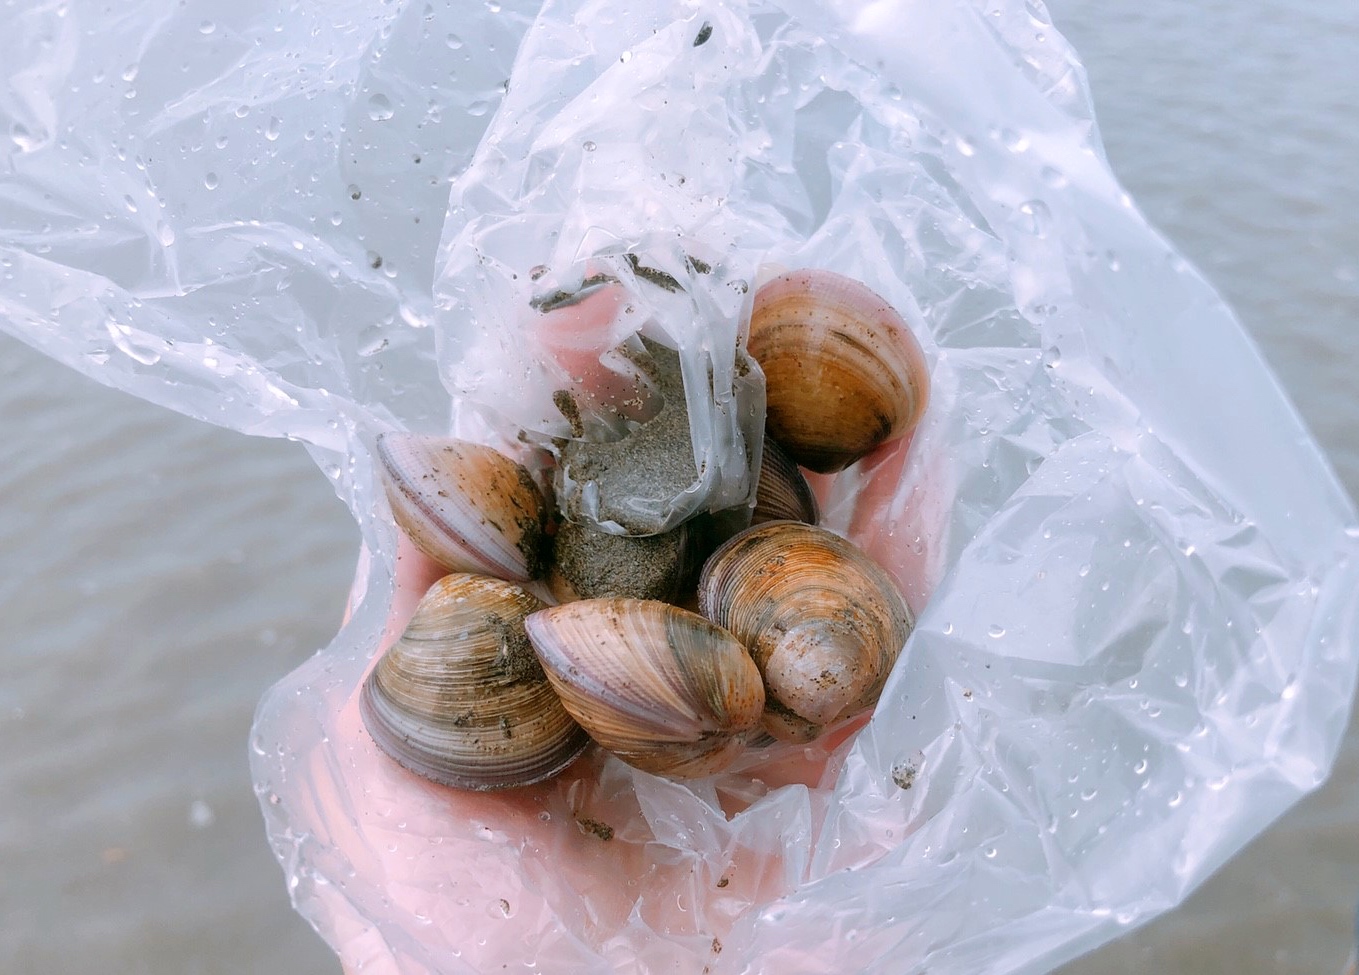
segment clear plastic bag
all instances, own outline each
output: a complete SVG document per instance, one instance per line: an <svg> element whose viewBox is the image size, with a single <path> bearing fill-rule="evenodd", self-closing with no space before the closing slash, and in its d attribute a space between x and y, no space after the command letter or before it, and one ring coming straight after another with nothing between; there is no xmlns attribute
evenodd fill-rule
<svg viewBox="0 0 1359 975"><path fill-rule="evenodd" d="M105 383L240 431L302 440L353 512L366 544L351 617L332 644L264 696L252 737L252 765L269 833L298 908L350 964L378 972L687 971L1042 972L1170 907L1327 773L1355 686L1356 522L1349 501L1239 325L1208 286L1145 223L1104 164L1079 63L1035 3L611 3L331 4L282 10L258 3L104 6L75 0L9 15L0 50L11 71L0 195L0 323L24 340ZM740 496L744 474L725 461L753 431L739 409L705 394L724 387L749 286L763 264L827 267L865 281L905 313L932 362L932 404L913 442L873 457L823 487L827 519L899 576L920 621L870 723L813 745L751 753L733 772L688 785L653 778L596 754L531 796L465 796L423 784L381 758L358 725L353 696L385 626L396 541L367 448L375 431L398 427L505 441L519 428L560 435L551 388L570 378L545 362L530 302L607 271L681 354L705 499Z"/></svg>

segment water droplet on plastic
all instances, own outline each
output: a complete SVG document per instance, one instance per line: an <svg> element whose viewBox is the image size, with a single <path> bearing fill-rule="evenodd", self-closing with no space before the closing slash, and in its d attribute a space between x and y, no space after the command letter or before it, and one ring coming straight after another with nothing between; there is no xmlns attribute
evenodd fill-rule
<svg viewBox="0 0 1359 975"><path fill-rule="evenodd" d="M1045 184L1053 188L1060 188L1064 187L1068 184L1068 180L1065 174L1060 170L1051 166L1044 166L1040 171L1040 177Z"/></svg>
<svg viewBox="0 0 1359 975"><path fill-rule="evenodd" d="M989 847L984 850L984 856L988 859L995 859L998 854L997 848L993 847Z"/></svg>
<svg viewBox="0 0 1359 975"><path fill-rule="evenodd" d="M276 115L271 117L264 131L265 138L269 141L275 141L280 137L281 121Z"/></svg>
<svg viewBox="0 0 1359 975"><path fill-rule="evenodd" d="M220 135L215 141L216 148L221 149L225 148L229 141L227 135Z"/></svg>
<svg viewBox="0 0 1359 975"><path fill-rule="evenodd" d="M1042 357L1042 361L1044 366L1050 369L1054 369L1060 366L1062 357L1060 348L1056 346L1052 346L1045 350Z"/></svg>
<svg viewBox="0 0 1359 975"><path fill-rule="evenodd" d="M1045 237L1051 218L1051 213L1046 203L1037 199L1031 199L1019 205L1018 212L1021 217L1020 225L1027 233L1040 238Z"/></svg>
<svg viewBox="0 0 1359 975"><path fill-rule="evenodd" d="M38 143L26 126L16 121L11 127L10 132L11 139L22 152L29 152L36 148Z"/></svg>
<svg viewBox="0 0 1359 975"><path fill-rule="evenodd" d="M468 114L474 117L483 117L490 109L491 103L484 99L477 99L470 103L466 110Z"/></svg>
<svg viewBox="0 0 1359 975"><path fill-rule="evenodd" d="M205 173L204 180L203 180L205 188L212 190L216 188L219 184L219 178L216 173L212 172Z"/></svg>
<svg viewBox="0 0 1359 975"><path fill-rule="evenodd" d="M124 195L124 203L127 210L132 213L137 213L138 209L137 205L130 195Z"/></svg>
<svg viewBox="0 0 1359 975"><path fill-rule="evenodd" d="M950 622L946 622L941 630L944 635L951 635L954 630L954 625Z"/></svg>
<svg viewBox="0 0 1359 975"><path fill-rule="evenodd" d="M199 32L204 35L209 35L215 32L216 26L213 21L205 19L199 24Z"/></svg>
<svg viewBox="0 0 1359 975"><path fill-rule="evenodd" d="M583 144L582 147L585 152L592 152L596 150L597 146L595 142L586 140Z"/></svg>
<svg viewBox="0 0 1359 975"><path fill-rule="evenodd" d="M399 315L404 323L411 328L424 328L428 326L430 322L414 307L407 303L401 303L398 308Z"/></svg>
<svg viewBox="0 0 1359 975"><path fill-rule="evenodd" d="M956 146L958 150L963 156L968 157L974 156L976 152L975 144L969 139L963 136L959 136L956 140Z"/></svg>
<svg viewBox="0 0 1359 975"><path fill-rule="evenodd" d="M374 93L368 100L368 117L375 121L382 121L390 119L394 116L395 112L390 100L383 93Z"/></svg>
<svg viewBox="0 0 1359 975"><path fill-rule="evenodd" d="M209 805L201 800L195 800L190 807L188 819L191 827L198 830L208 829L215 823L215 814Z"/></svg>
<svg viewBox="0 0 1359 975"><path fill-rule="evenodd" d="M358 355L362 357L371 357L380 353L388 347L390 341L378 331L373 330L373 334L361 336L357 349Z"/></svg>
<svg viewBox="0 0 1359 975"><path fill-rule="evenodd" d="M1149 763L1147 759L1143 758L1136 763L1133 768L1134 774L1141 776L1146 773L1149 767Z"/></svg>
<svg viewBox="0 0 1359 975"><path fill-rule="evenodd" d="M343 221L342 215L337 211L331 213L329 220L332 225L337 227L341 225Z"/></svg>
<svg viewBox="0 0 1359 975"><path fill-rule="evenodd" d="M452 50L456 50L461 49L464 45L463 39L455 33L449 33L446 38L446 45Z"/></svg>
<svg viewBox="0 0 1359 975"><path fill-rule="evenodd" d="M1028 137L1022 133L1012 129L1006 128L1001 130L1000 135L1001 140L1006 149L1016 154L1026 152L1029 148L1031 143Z"/></svg>
<svg viewBox="0 0 1359 975"><path fill-rule="evenodd" d="M122 79L127 82L133 82L137 76L140 67L136 64L129 64L124 70L121 75Z"/></svg>
<svg viewBox="0 0 1359 975"><path fill-rule="evenodd" d="M247 104L242 104L235 109L234 113L237 118L244 118L249 114L250 108Z"/></svg>
<svg viewBox="0 0 1359 975"><path fill-rule="evenodd" d="M621 54L619 59L621 63L627 63L631 60L632 52L628 50L624 50Z"/></svg>
<svg viewBox="0 0 1359 975"><path fill-rule="evenodd" d="M164 222L158 222L157 227L157 237L162 246L168 247L174 244L176 237L174 229Z"/></svg>
<svg viewBox="0 0 1359 975"><path fill-rule="evenodd" d="M1003 638L1006 634L1006 630L1004 627L997 624L993 624L988 628L987 635L993 639L998 639Z"/></svg>

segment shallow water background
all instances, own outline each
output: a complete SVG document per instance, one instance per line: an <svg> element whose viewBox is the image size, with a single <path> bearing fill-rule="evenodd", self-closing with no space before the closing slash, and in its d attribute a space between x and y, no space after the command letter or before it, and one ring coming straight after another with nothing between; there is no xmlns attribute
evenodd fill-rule
<svg viewBox="0 0 1359 975"><path fill-rule="evenodd" d="M330 952L289 908L283 876L268 850L247 772L248 729L255 702L265 687L330 639L342 608L358 537L347 514L300 446L222 432L98 386L0 337L0 742L0 973L334 973ZM1109 156L1140 207L1228 296L1329 454L1351 494L1359 494L1359 187L1359 15L1352 0L1236 4L1218 0L1055 0L1051 14L1086 62ZM1335 975L1345 959L1359 882L1359 737L1352 732L1334 777L1173 914L1062 970L1064 975L1140 972Z"/></svg>

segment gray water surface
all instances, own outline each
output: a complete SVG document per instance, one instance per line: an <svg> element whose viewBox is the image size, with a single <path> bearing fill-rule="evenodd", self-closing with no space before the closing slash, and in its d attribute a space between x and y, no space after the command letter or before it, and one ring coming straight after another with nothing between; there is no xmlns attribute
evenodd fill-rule
<svg viewBox="0 0 1359 975"><path fill-rule="evenodd" d="M334 973L331 953L289 907L284 880L266 845L245 760L251 712L263 688L331 639L342 608L358 541L348 515L300 447L219 431L100 387L0 337L0 742L0 973ZM1359 11L1354 2L1059 0L1051 13L1086 60L1110 160L1143 211L1223 290L1259 343L1354 495L1359 488L1359 165ZM1136 972L1335 975L1346 956L1359 881L1359 740L1352 732L1334 778L1207 884L1185 907L1064 970L1064 975Z"/></svg>

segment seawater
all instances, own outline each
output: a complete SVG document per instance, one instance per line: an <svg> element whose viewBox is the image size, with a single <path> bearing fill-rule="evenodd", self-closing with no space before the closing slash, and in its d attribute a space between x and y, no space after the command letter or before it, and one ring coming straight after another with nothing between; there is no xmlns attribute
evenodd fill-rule
<svg viewBox="0 0 1359 975"><path fill-rule="evenodd" d="M0 741L0 973L335 973L333 956L288 905L283 876L267 849L246 762L251 714L262 689L331 639L342 608L358 542L348 515L300 446L216 430L100 387L0 337ZM1359 27L1352 0L1237 4L1214 0L1057 0L1050 12L1086 62L1109 159L1140 207L1229 298L1354 495L1359 485L1359 185L1352 176L1359 147ZM1347 958L1359 878L1359 741L1352 732L1332 781L1297 807L1174 913L1063 969L1063 975L1135 972L1334 975Z"/></svg>

